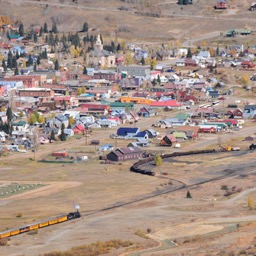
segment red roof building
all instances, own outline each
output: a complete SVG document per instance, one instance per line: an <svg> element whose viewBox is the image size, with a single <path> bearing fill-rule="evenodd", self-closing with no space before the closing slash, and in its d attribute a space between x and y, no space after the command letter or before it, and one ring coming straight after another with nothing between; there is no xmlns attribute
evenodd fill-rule
<svg viewBox="0 0 256 256"><path fill-rule="evenodd" d="M182 106L183 105L175 100L168 100L166 101L160 101L152 102L149 106L152 108L164 108L168 107L173 108L178 108Z"/></svg>

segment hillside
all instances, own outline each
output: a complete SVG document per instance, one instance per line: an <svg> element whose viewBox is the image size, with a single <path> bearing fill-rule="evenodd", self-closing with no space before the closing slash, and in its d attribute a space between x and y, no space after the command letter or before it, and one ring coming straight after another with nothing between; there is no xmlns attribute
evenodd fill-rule
<svg viewBox="0 0 256 256"><path fill-rule="evenodd" d="M0 15L7 15L14 21L22 21L27 28L31 26L41 26L46 21L49 25L54 21L57 25L59 30L64 32L81 30L84 20L88 22L91 29L106 36L116 37L128 39L131 41L165 41L175 39L186 40L199 37L205 34L220 33L234 28L239 29L245 28L255 30L255 17L254 12L247 11L251 1L247 0L229 0L229 9L224 11L218 11L214 10L215 0L194 0L194 5L179 6L175 0L153 1L149 0L145 1L125 0L108 0L106 6L106 1L100 0L95 1L91 0L62 0L26 1L2 0L1 3ZM29 13L29 15L24 15L24 13Z"/></svg>

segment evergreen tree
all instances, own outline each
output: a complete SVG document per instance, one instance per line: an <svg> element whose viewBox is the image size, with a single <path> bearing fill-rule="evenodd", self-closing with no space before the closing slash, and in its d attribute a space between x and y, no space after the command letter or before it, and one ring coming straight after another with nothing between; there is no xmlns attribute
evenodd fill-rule
<svg viewBox="0 0 256 256"><path fill-rule="evenodd" d="M192 196L189 190L188 189L186 196L186 198L190 198L191 200Z"/></svg>
<svg viewBox="0 0 256 256"><path fill-rule="evenodd" d="M57 34L58 32L57 26L55 22L54 22L52 26L52 33Z"/></svg>
<svg viewBox="0 0 256 256"><path fill-rule="evenodd" d="M88 23L86 22L84 22L82 30L82 32L88 32Z"/></svg>
<svg viewBox="0 0 256 256"><path fill-rule="evenodd" d="M86 75L87 75L87 69L85 65L83 69L83 74Z"/></svg>
<svg viewBox="0 0 256 256"><path fill-rule="evenodd" d="M37 33L34 33L33 38L34 43L37 43L38 39L37 37Z"/></svg>
<svg viewBox="0 0 256 256"><path fill-rule="evenodd" d="M54 70L59 70L59 63L57 58L54 63Z"/></svg>
<svg viewBox="0 0 256 256"><path fill-rule="evenodd" d="M220 52L219 54L219 47L217 47L216 50L216 56L219 56Z"/></svg>
<svg viewBox="0 0 256 256"><path fill-rule="evenodd" d="M37 71L37 62L35 62L34 65L33 70L34 72Z"/></svg>
<svg viewBox="0 0 256 256"><path fill-rule="evenodd" d="M48 27L46 21L44 24L44 28L43 29L44 33L48 33Z"/></svg>
<svg viewBox="0 0 256 256"><path fill-rule="evenodd" d="M144 65L145 65L145 59L143 55L141 59L141 64Z"/></svg>
<svg viewBox="0 0 256 256"><path fill-rule="evenodd" d="M59 137L61 141L66 141L66 134L64 132L65 127L64 123L62 123L61 128L61 133Z"/></svg>
<svg viewBox="0 0 256 256"><path fill-rule="evenodd" d="M46 34L45 39L45 43L48 43L48 36Z"/></svg>
<svg viewBox="0 0 256 256"><path fill-rule="evenodd" d="M44 32L43 27L40 27L39 37L43 37L42 36Z"/></svg>
<svg viewBox="0 0 256 256"><path fill-rule="evenodd" d="M18 64L17 63L16 56L12 56L12 59L11 68L15 69L16 67L17 69Z"/></svg>
<svg viewBox="0 0 256 256"><path fill-rule="evenodd" d="M190 48L189 47L187 54L186 58L187 57L188 58L192 58L192 53Z"/></svg>
<svg viewBox="0 0 256 256"><path fill-rule="evenodd" d="M13 117L13 115L11 107L8 106L6 113L8 123L9 122L11 122Z"/></svg>
<svg viewBox="0 0 256 256"><path fill-rule="evenodd" d="M160 75L158 73L157 79L157 83L160 84L161 82Z"/></svg>
<svg viewBox="0 0 256 256"><path fill-rule="evenodd" d="M19 73L18 67L16 67L14 73L15 76L20 74Z"/></svg>
<svg viewBox="0 0 256 256"><path fill-rule="evenodd" d="M7 67L11 69L12 67L12 56L13 58L11 51L8 52L7 63Z"/></svg>
<svg viewBox="0 0 256 256"><path fill-rule="evenodd" d="M24 36L24 27L22 23L19 25L19 34L20 36Z"/></svg>
<svg viewBox="0 0 256 256"><path fill-rule="evenodd" d="M43 59L48 59L46 48L45 48L42 55Z"/></svg>
<svg viewBox="0 0 256 256"><path fill-rule="evenodd" d="M114 42L112 40L111 42L111 52L115 53L114 52L116 51L116 47Z"/></svg>
<svg viewBox="0 0 256 256"><path fill-rule="evenodd" d="M36 61L37 65L40 65L41 58L40 53L37 58L37 63Z"/></svg>
<svg viewBox="0 0 256 256"><path fill-rule="evenodd" d="M28 67L32 65L33 65L33 60L31 54L29 54L28 61L26 63L27 68Z"/></svg>
<svg viewBox="0 0 256 256"><path fill-rule="evenodd" d="M121 50L121 46L119 42L116 49L117 53L118 52Z"/></svg>
<svg viewBox="0 0 256 256"><path fill-rule="evenodd" d="M51 130L50 138L50 142L53 140L55 140L55 135L54 130Z"/></svg>
<svg viewBox="0 0 256 256"><path fill-rule="evenodd" d="M7 71L7 67L5 59L3 59L2 62L2 66L4 71L6 72Z"/></svg>

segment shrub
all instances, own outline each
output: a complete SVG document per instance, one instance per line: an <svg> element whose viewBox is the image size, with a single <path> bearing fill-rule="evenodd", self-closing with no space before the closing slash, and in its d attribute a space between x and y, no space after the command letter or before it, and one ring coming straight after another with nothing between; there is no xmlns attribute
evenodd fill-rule
<svg viewBox="0 0 256 256"><path fill-rule="evenodd" d="M251 210L254 209L254 199L252 197L248 197L247 201L249 209Z"/></svg>
<svg viewBox="0 0 256 256"><path fill-rule="evenodd" d="M8 238L4 238L0 239L0 246L6 246L8 243Z"/></svg>
<svg viewBox="0 0 256 256"><path fill-rule="evenodd" d="M16 217L19 218L23 216L23 214L21 213L17 213Z"/></svg>

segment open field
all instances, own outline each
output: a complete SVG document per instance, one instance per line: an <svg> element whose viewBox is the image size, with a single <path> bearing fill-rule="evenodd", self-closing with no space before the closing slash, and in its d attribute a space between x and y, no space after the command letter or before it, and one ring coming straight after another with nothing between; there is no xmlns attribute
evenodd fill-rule
<svg viewBox="0 0 256 256"><path fill-rule="evenodd" d="M0 199L1 215L0 222L1 230L11 228L72 211L75 204L80 204L82 218L72 221L41 229L34 235L25 234L10 238L7 246L1 247L1 253L8 255L38 255L47 252L58 250L67 250L74 246L100 241L107 241L113 239L129 240L135 244L127 250L138 250L152 248L140 253L125 253L125 255L176 255L181 252L189 255L202 255L209 248L210 255L214 255L223 249L232 250L235 243L239 240L239 248L244 248L252 244L254 237L253 228L256 220L254 210L249 210L247 204L247 198L256 196L255 152L245 151L181 157L166 160L161 167L161 172L167 172L164 178L136 174L128 171L133 162L111 165L100 164L94 146L86 146L84 139L75 139L62 143L56 143L54 147L50 145L43 145L36 154L36 158L40 159L51 152L64 149L69 150L80 149L92 156L89 161L73 164L47 164L32 161L33 153L11 155L1 159L0 166L1 184L9 183L30 184L46 184L43 187L13 196ZM217 135L212 134L191 144L185 144L182 150L191 150L194 146L198 149L203 148L217 147ZM234 136L241 138L236 140L244 150L248 147L248 143L242 141L243 136L250 134L254 130L254 126L249 125L241 131L244 135L226 134L222 135L222 143L230 144ZM242 188L242 192L228 197L224 196L225 191L220 188L224 186ZM102 143L109 142L113 144L113 140L103 137L107 130L98 130L93 133L94 138L101 138ZM120 255L128 249L121 249L108 255ZM150 228L149 240L137 234L146 233ZM149 120L140 120L142 127L148 125ZM187 199L186 195L188 188L192 195L192 199ZM161 152L169 152L175 149L161 149ZM158 147L151 146L148 150L158 150ZM118 141L119 146L128 142ZM155 171L155 165L148 165ZM189 245L190 249L190 254L186 251ZM181 189L181 183L187 186ZM247 231L247 238L242 239ZM108 130L109 134L113 132Z"/></svg>

